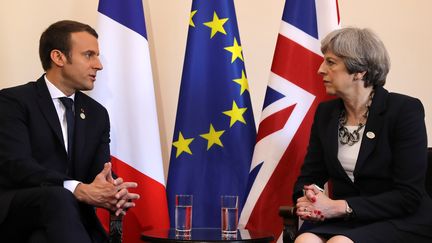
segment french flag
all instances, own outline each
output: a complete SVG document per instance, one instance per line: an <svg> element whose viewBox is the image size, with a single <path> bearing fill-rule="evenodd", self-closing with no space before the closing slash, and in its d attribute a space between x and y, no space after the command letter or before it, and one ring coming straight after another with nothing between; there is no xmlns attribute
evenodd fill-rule
<svg viewBox="0 0 432 243"><path fill-rule="evenodd" d="M239 225L248 229L270 232L281 242L282 220L278 215L278 208L282 205L292 205L292 199L293 186L300 171L307 148L313 117L317 106L321 101L331 98L326 95L322 80L317 71L323 59L320 49L320 40L329 32L339 27L339 20L337 0L286 0L272 65L267 89L251 166L250 175L256 175L241 215Z"/></svg>
<svg viewBox="0 0 432 243"><path fill-rule="evenodd" d="M141 232L146 229L156 229L169 228L169 220L159 134L155 97L150 58L142 0L100 0L98 8L98 28L101 59L104 69L98 73L95 89L89 94L105 106L110 114L111 134L111 154L114 172L126 181L134 181L138 183L138 188L133 191L140 194L141 198L136 201L136 206L128 211L123 222L123 237L125 243L139 242Z"/></svg>

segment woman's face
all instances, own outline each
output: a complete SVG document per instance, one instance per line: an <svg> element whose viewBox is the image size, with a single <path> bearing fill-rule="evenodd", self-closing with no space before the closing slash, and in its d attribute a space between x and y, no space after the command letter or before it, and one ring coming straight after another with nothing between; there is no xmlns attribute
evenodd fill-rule
<svg viewBox="0 0 432 243"><path fill-rule="evenodd" d="M317 73L323 77L324 84L327 94L332 95L338 95L348 93L353 87L354 74L349 74L345 65L342 59L334 54L333 52L329 51L324 54L324 60L320 66Z"/></svg>

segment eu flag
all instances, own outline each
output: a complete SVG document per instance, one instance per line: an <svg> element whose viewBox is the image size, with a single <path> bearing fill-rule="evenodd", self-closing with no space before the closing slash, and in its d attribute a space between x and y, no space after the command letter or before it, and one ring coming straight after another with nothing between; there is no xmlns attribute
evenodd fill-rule
<svg viewBox="0 0 432 243"><path fill-rule="evenodd" d="M188 37L177 111L176 123L173 138L167 188L171 220L171 225L174 226L174 203L176 194L193 194L193 227L220 227L220 195L239 195L239 211L240 213L246 196L249 170L256 136L256 131L253 115L246 72L233 1L229 0L212 1L208 0L193 0L190 17Z"/></svg>

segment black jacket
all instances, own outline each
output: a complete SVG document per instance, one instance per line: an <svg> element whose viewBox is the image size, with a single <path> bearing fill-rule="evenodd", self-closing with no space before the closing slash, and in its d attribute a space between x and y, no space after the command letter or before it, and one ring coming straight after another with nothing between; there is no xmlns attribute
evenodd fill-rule
<svg viewBox="0 0 432 243"><path fill-rule="evenodd" d="M392 221L399 229L416 232L432 236L432 201L425 191L425 174L427 167L427 137L424 119L424 107L418 99L395 93L390 93L382 87L377 87L371 106L354 172L355 181L353 183L344 170L337 157L338 151L338 120L343 104L341 98L321 103L317 109L313 123L309 145L301 173L295 185L294 192L294 201L302 195L303 185L314 183L321 186L330 179L332 185L332 199L346 199L354 211L356 224L387 220Z"/></svg>
<svg viewBox="0 0 432 243"><path fill-rule="evenodd" d="M110 161L109 140L109 130L110 130L108 113L104 107L86 95L78 91L75 95L75 108L74 151L71 171L67 171L68 166L67 155L64 144L59 119L43 76L35 82L30 82L24 85L6 89L0 90L0 224L7 214L10 203L16 190L22 188L49 186L63 186L63 181L73 179L89 184L103 168L104 163Z"/></svg>

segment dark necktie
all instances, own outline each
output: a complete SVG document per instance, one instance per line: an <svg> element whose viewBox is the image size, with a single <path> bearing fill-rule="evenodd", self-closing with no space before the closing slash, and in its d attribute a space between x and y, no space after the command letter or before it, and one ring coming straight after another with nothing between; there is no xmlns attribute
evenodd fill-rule
<svg viewBox="0 0 432 243"><path fill-rule="evenodd" d="M62 102L66 109L67 132L68 148L68 161L72 161L72 147L73 143L74 125L74 118L73 105L74 101L70 98L65 97L61 97L60 100Z"/></svg>

